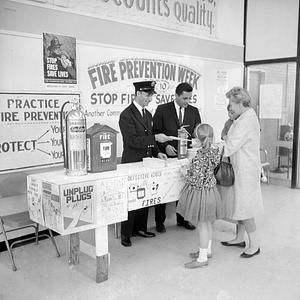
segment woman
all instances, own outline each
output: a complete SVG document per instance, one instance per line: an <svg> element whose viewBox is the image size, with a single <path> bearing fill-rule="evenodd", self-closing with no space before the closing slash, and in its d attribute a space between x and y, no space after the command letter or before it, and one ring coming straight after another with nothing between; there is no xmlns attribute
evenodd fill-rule
<svg viewBox="0 0 300 300"><path fill-rule="evenodd" d="M234 204L235 206L234 197L234 193L233 186L225 186L217 185L217 187L221 196L222 200L224 204L225 212L224 211L225 217L223 218L227 221L237 224L238 229L239 225L237 221L232 219L234 212ZM224 127L221 133L221 138L223 141L226 137L231 126L236 118L236 117L231 109L229 104L228 103L227 110L229 119L225 122ZM230 162L229 158L223 156L223 161Z"/></svg>
<svg viewBox="0 0 300 300"><path fill-rule="evenodd" d="M226 93L226 96L229 100L230 109L236 117L226 136L224 138L225 142L224 151L224 156L230 156L231 162L235 173L234 196L235 201L233 219L239 221L238 231L236 236L233 240L221 243L225 246L230 246L245 247L244 234L245 230L249 240L248 246L240 256L244 258L248 258L260 253L260 248L256 232L255 217L263 213L263 206L260 185L260 153L259 149L260 141L260 126L255 112L251 107L251 99L249 93L244 89L239 87L235 87Z"/></svg>

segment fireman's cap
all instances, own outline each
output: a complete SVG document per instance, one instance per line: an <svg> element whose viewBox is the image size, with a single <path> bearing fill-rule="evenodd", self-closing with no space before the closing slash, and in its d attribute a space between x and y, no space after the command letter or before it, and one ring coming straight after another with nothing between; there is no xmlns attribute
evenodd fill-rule
<svg viewBox="0 0 300 300"><path fill-rule="evenodd" d="M155 90L155 86L156 82L154 81L143 81L139 82L134 82L133 84L135 88L135 91L141 91L153 94L156 94Z"/></svg>

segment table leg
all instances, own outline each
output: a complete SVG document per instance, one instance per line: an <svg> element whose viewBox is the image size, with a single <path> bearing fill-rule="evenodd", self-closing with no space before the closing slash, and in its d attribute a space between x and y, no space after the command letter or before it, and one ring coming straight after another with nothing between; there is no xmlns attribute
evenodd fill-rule
<svg viewBox="0 0 300 300"><path fill-rule="evenodd" d="M72 265L75 265L79 263L79 258L80 244L79 233L72 233L74 234L70 234L70 246L69 255L69 259L68 263Z"/></svg>
<svg viewBox="0 0 300 300"><path fill-rule="evenodd" d="M99 283L108 280L108 267L109 263L108 244L108 227L107 225L105 226L99 227L95 229L95 235L96 257L96 282Z"/></svg>
<svg viewBox="0 0 300 300"><path fill-rule="evenodd" d="M120 236L120 232L121 224L122 223L118 222L114 224L114 231L115 237L117 240Z"/></svg>

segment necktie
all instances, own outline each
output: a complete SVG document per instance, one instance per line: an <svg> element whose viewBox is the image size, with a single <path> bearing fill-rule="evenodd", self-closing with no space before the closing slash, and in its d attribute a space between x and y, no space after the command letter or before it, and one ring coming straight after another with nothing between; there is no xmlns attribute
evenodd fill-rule
<svg viewBox="0 0 300 300"><path fill-rule="evenodd" d="M182 107L180 107L179 112L179 122L180 126L181 126L183 122L182 113Z"/></svg>
<svg viewBox="0 0 300 300"><path fill-rule="evenodd" d="M144 107L142 110L142 116L144 121L146 122L146 113Z"/></svg>

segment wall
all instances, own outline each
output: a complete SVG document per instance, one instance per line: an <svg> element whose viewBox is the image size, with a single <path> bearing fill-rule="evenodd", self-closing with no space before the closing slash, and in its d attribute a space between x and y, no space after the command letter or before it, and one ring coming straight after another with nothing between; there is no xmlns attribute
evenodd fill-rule
<svg viewBox="0 0 300 300"><path fill-rule="evenodd" d="M140 55L167 58L177 61L185 61L191 66L197 69L200 68L203 75L203 79L201 95L203 121L211 123L215 128L216 139L219 140L220 133L227 116L224 92L233 85L242 85L243 65L242 27L243 23L243 1L228 0L224 1L218 0L217 38L201 38L186 34L179 34L175 32L102 19L88 14L82 14L62 8L50 6L53 2L37 4L32 1L1 1L0 12L0 56L4 59L0 60L0 67L5 75L0 82L0 91L23 92L83 92L88 90L86 83L86 65L82 65L82 61L88 61L85 57L87 49L93 53L99 51L99 61L108 58L101 55L105 52L118 53L140 53ZM51 87L45 85L43 81L42 46L42 32L65 35L77 37L78 85L62 87L56 86ZM26 205L26 190L24 180L29 171L16 173L16 176L6 175L0 175L0 184L4 185L9 181L9 188L0 192L0 210L6 213L22 210ZM122 149L119 144L119 155ZM22 187L16 190L15 186Z"/></svg>
<svg viewBox="0 0 300 300"><path fill-rule="evenodd" d="M50 32L73 36L82 41L99 43L103 44L142 49L185 55L240 62L243 58L242 38L243 14L242 0L237 4L235 0L225 1L223 0L218 10L218 39L202 39L191 36L129 24L119 23L79 14L71 13L63 9L57 9L53 10L53 5L50 10L48 6L44 5L40 6L27 5L23 3L35 4L29 1L12 2L14 1L1 1L0 29L5 30L35 34L39 35L44 32ZM229 9L233 15L231 19Z"/></svg>
<svg viewBox="0 0 300 300"><path fill-rule="evenodd" d="M247 14L246 53L246 61L257 60L282 58L287 57L295 57L297 54L297 40L298 20L299 0L262 0L252 0L248 2Z"/></svg>

